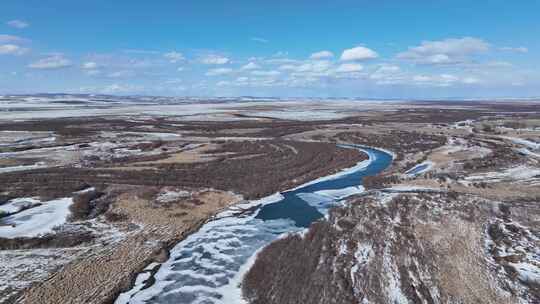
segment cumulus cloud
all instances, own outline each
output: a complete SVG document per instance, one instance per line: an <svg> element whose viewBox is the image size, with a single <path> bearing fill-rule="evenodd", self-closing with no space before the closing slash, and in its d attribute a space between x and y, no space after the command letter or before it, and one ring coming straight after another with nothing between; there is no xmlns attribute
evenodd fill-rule
<svg viewBox="0 0 540 304"><path fill-rule="evenodd" d="M362 46L358 46L353 48L344 50L342 54L340 59L343 61L358 61L378 58L379 55L374 51L368 48Z"/></svg>
<svg viewBox="0 0 540 304"><path fill-rule="evenodd" d="M500 50L505 51L515 52L520 53L526 53L528 52L528 48L524 47L501 47Z"/></svg>
<svg viewBox="0 0 540 304"><path fill-rule="evenodd" d="M204 74L207 76L219 76L229 74L233 72L233 70L229 68L217 68L209 70Z"/></svg>
<svg viewBox="0 0 540 304"><path fill-rule="evenodd" d="M334 55L332 52L325 50L317 52L316 52L310 55L310 59L314 59L316 60L321 59L325 59L334 57Z"/></svg>
<svg viewBox="0 0 540 304"><path fill-rule="evenodd" d="M169 79L164 82L164 84L178 84L183 83L183 79L179 78L171 78L173 79Z"/></svg>
<svg viewBox="0 0 540 304"><path fill-rule="evenodd" d="M306 73L304 72L313 73L320 73L328 71L331 67L332 65L330 61L322 60L318 60L316 61L311 61L305 62L301 64L296 65L292 64L288 64L282 65L278 68L281 70L290 71L301 73Z"/></svg>
<svg viewBox="0 0 540 304"><path fill-rule="evenodd" d="M29 50L27 49L14 44L2 44L4 45L0 45L0 55L21 55L27 52Z"/></svg>
<svg viewBox="0 0 540 304"><path fill-rule="evenodd" d="M129 93L133 93L133 92L142 90L143 88L142 86L138 86L126 84L112 84L106 86L101 89L101 92L105 94L112 94Z"/></svg>
<svg viewBox="0 0 540 304"><path fill-rule="evenodd" d="M185 59L185 58L182 53L181 53L174 51L170 51L172 52L165 53L163 56L167 59L172 63L176 63Z"/></svg>
<svg viewBox="0 0 540 304"><path fill-rule="evenodd" d="M341 64L336 70L336 72L340 73L344 73L359 72L363 70L363 66L359 64L355 63L344 63L346 64Z"/></svg>
<svg viewBox="0 0 540 304"><path fill-rule="evenodd" d="M476 84L481 82L478 78L472 77L466 77L461 81L465 84Z"/></svg>
<svg viewBox="0 0 540 304"><path fill-rule="evenodd" d="M78 91L85 93L90 93L111 94L130 94L139 93L143 91L144 87L140 85L127 84L117 83L112 83L114 84L109 84L101 86L94 86L80 87Z"/></svg>
<svg viewBox="0 0 540 304"><path fill-rule="evenodd" d="M270 58L268 59L263 59L264 63L269 64L293 64L300 63L303 61L289 58Z"/></svg>
<svg viewBox="0 0 540 304"><path fill-rule="evenodd" d="M128 70L121 70L123 71L118 71L110 73L107 75L105 75L109 78L126 78L133 77L136 75L135 72Z"/></svg>
<svg viewBox="0 0 540 304"><path fill-rule="evenodd" d="M5 23L7 24L7 25L14 28L21 29L27 28L30 24L29 23L22 20L11 20Z"/></svg>
<svg viewBox="0 0 540 304"><path fill-rule="evenodd" d="M29 68L36 69L50 70L55 69L59 69L69 67L72 65L71 61L63 56L62 54L55 54L48 57L39 60L35 62L28 65Z"/></svg>
<svg viewBox="0 0 540 304"><path fill-rule="evenodd" d="M470 56L488 51L490 47L488 43L480 39L471 37L466 37L462 38L451 38L439 41L423 41L420 46L411 47L406 51L398 54L397 58L414 62L420 64L431 64L435 65L440 64L450 64L467 62Z"/></svg>
<svg viewBox="0 0 540 304"><path fill-rule="evenodd" d="M477 78L473 76L459 77L455 75L449 74L441 74L439 75L416 75L411 78L412 82L417 85L424 86L445 87L454 86L460 84L471 85L480 83L481 81Z"/></svg>
<svg viewBox="0 0 540 304"><path fill-rule="evenodd" d="M284 84L277 79L265 77L266 78L256 77L239 77L234 81L219 81L216 85L220 87L274 87L279 86Z"/></svg>
<svg viewBox="0 0 540 304"><path fill-rule="evenodd" d="M221 65L229 63L229 58L223 56L212 54L208 55L206 55L199 58L199 61L204 64L211 65Z"/></svg>
<svg viewBox="0 0 540 304"><path fill-rule="evenodd" d="M250 62L240 68L243 70L252 70L259 69L260 67L259 65L253 62Z"/></svg>
<svg viewBox="0 0 540 304"><path fill-rule="evenodd" d="M369 77L372 79L377 80L386 80L395 81L396 79L396 74L398 74L401 70L399 66L391 65L382 65L376 69Z"/></svg>
<svg viewBox="0 0 540 304"><path fill-rule="evenodd" d="M100 74L103 73L99 70L85 70L85 74L92 76L102 75Z"/></svg>
<svg viewBox="0 0 540 304"><path fill-rule="evenodd" d="M255 76L277 76L281 74L279 71L271 70L273 71L252 71L251 74Z"/></svg>
<svg viewBox="0 0 540 304"><path fill-rule="evenodd" d="M495 68L508 68L514 66L510 63L505 61L492 61L485 63L485 66Z"/></svg>
<svg viewBox="0 0 540 304"><path fill-rule="evenodd" d="M98 64L95 62L84 62L81 66L82 69L89 70L96 69L98 68Z"/></svg>

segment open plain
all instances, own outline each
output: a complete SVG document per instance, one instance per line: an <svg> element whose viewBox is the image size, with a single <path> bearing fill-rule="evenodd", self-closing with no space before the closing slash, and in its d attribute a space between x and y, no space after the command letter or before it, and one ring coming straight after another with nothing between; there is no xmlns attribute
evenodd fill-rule
<svg viewBox="0 0 540 304"><path fill-rule="evenodd" d="M203 100L76 95L3 96L0 100L0 303L113 303L121 295L129 300L131 289L137 286L152 287L157 271L170 259L170 250L222 213L335 173L368 160L368 154L342 145L370 147L392 154L392 164L380 173L358 180L366 189L339 199L342 203L300 233L288 232L253 256L252 265L240 282L244 300L250 303L530 303L540 302L540 103L534 100L460 101L280 100L219 99Z"/></svg>

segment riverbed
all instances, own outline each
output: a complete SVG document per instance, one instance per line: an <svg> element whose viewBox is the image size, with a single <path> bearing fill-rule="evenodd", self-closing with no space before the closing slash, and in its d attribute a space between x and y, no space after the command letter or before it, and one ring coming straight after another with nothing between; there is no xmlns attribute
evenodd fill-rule
<svg viewBox="0 0 540 304"><path fill-rule="evenodd" d="M175 246L171 251L170 257L163 265L152 264L139 274L134 287L130 290L121 294L115 303L216 303L243 303L239 286L243 276L255 259L257 252L276 239L290 233L301 233L313 222L327 215L329 209L343 203L344 198L363 192L362 181L363 176L375 175L389 166L393 156L384 151L370 148L358 148L369 155L369 159L336 174L318 179L293 189L242 205L235 206L219 214L200 229Z"/></svg>

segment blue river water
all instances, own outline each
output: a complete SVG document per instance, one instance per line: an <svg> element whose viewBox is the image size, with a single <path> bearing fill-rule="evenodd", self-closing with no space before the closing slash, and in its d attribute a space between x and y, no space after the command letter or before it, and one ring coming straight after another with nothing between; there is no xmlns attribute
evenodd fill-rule
<svg viewBox="0 0 540 304"><path fill-rule="evenodd" d="M370 159L340 173L319 179L294 189L243 205L232 207L204 225L198 231L179 243L172 249L169 260L160 265L151 265L140 274L134 287L118 297L115 304L130 303L182 303L212 304L225 303L229 304L242 303L239 285L243 275L253 262L257 252L262 248L283 235L304 230L313 222L325 216L330 208L343 203L343 199L354 194L362 192L362 177L375 175L387 168L392 162L392 155L377 149L348 146L362 150L369 155Z"/></svg>

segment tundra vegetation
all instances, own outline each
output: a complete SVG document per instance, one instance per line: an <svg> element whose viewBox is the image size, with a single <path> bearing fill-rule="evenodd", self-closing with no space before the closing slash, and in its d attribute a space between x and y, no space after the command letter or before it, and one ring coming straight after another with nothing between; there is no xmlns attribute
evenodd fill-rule
<svg viewBox="0 0 540 304"><path fill-rule="evenodd" d="M280 118L278 113L298 110L285 103L272 102L266 107L245 106L228 110L208 119L186 115L146 115L142 105L141 114L47 118L0 121L0 232L9 229L11 216L32 210L33 205L17 207L17 199L34 199L44 203L53 199L68 197L73 199L66 221L46 234L15 238L0 234L0 303L111 303L119 293L132 285L136 275L151 263L166 261L170 248L196 230L218 212L239 202L260 198L339 171L367 159L365 154L338 144L358 144L385 149L395 155L392 166L379 175L366 177L362 182L367 191L331 211L329 218L314 223L304 235L291 235L271 244L260 252L242 284L243 294L250 303L361 303L363 298L371 303L410 302L510 303L539 301L538 290L538 222L540 116L537 103L470 102L466 104L441 101L370 105L363 110L358 102L347 106L326 101L325 110L340 114L340 118L298 119ZM411 175L404 173L420 164L426 164L424 171ZM311 109L307 102L302 109Z"/></svg>

